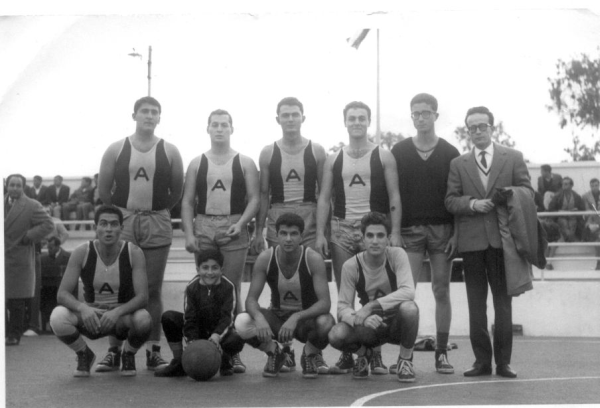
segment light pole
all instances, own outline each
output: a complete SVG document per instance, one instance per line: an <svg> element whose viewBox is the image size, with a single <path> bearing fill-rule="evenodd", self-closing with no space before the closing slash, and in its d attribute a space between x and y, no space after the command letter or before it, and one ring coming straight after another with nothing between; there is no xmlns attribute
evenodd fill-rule
<svg viewBox="0 0 600 408"><path fill-rule="evenodd" d="M147 74L148 84L148 96L151 96L151 79L152 53L152 46L149 46L148 53L148 60L147 64L148 66ZM138 57L141 59L143 58L142 54L136 52L134 47L133 52L128 54L130 56L134 57Z"/></svg>

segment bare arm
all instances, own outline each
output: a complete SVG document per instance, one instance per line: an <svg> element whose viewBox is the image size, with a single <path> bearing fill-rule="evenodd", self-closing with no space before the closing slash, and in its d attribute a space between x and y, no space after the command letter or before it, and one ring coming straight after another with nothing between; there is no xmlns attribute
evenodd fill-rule
<svg viewBox="0 0 600 408"><path fill-rule="evenodd" d="M165 143L166 151L171 164L171 178L168 208L171 209L178 203L182 196L184 175L183 174L183 164L181 156L177 148L173 144Z"/></svg>
<svg viewBox="0 0 600 408"><path fill-rule="evenodd" d="M181 210L181 214L184 234L185 234L185 247L188 252L193 253L198 252L199 249L196 243L194 232L194 227L193 223L194 217L194 208L196 193L196 181L198 165L201 159L201 156L197 156L189 165L185 176L185 185L183 195Z"/></svg>
<svg viewBox="0 0 600 408"><path fill-rule="evenodd" d="M331 195L333 186L333 163L335 159L335 155L330 155L324 164L321 189L318 200L317 209L316 244L315 246L320 255L324 257L328 256L328 248L325 235L326 224L329 216Z"/></svg>
<svg viewBox="0 0 600 408"><path fill-rule="evenodd" d="M238 236L243 228L246 228L248 224L255 215L258 210L260 204L259 193L259 180L258 171L253 160L245 156L240 156L244 171L244 175L247 198L247 205L242 215L237 223L229 228L227 232L227 236Z"/></svg>
<svg viewBox="0 0 600 408"><path fill-rule="evenodd" d="M120 141L115 143L111 144L102 157L99 174L98 183L99 195L102 202L107 205L112 204L111 198L111 192L114 181L116 166L116 162L121 143Z"/></svg>
<svg viewBox="0 0 600 408"><path fill-rule="evenodd" d="M272 152L272 144L262 149L259 159L260 175L260 204L258 213L256 217L256 229L254 238L251 245L255 253L260 253L265 249L264 247L263 230L266 224L266 219L270 203L270 199L269 195L270 191L269 178L270 178L269 169L269 163Z"/></svg>
<svg viewBox="0 0 600 408"><path fill-rule="evenodd" d="M402 246L402 240L400 232L402 209L399 189L397 165L393 155L388 151L383 149L379 149L384 167L384 175L389 198L391 225L392 223L391 242L391 246Z"/></svg>
<svg viewBox="0 0 600 408"><path fill-rule="evenodd" d="M327 157L327 155L323 147L319 144L313 142L313 149L314 149L317 166L317 181L320 194L322 187L322 182L324 167Z"/></svg>
<svg viewBox="0 0 600 408"><path fill-rule="evenodd" d="M258 339L262 342L268 341L272 338L273 334L269 324L260 310L258 300L266 282L266 276L268 264L271 255L271 251L263 251L257 258L253 269L252 278L245 303L246 311L253 318L255 322Z"/></svg>

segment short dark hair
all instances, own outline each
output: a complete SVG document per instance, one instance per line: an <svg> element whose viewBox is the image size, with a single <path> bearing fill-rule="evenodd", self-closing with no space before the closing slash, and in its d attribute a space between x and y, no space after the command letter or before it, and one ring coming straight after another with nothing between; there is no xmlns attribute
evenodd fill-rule
<svg viewBox="0 0 600 408"><path fill-rule="evenodd" d="M37 175L36 174L33 178L33 180L38 180L42 181L43 180L41 176Z"/></svg>
<svg viewBox="0 0 600 408"><path fill-rule="evenodd" d="M162 109L160 103L154 98L150 96L146 96L137 100L134 104L134 114L137 113L138 109L142 106L141 105L145 103L158 107L159 114L161 114L162 113Z"/></svg>
<svg viewBox="0 0 600 408"><path fill-rule="evenodd" d="M481 114L485 114L488 116L489 120L489 125L494 126L494 117L490 110L487 107L481 106L477 107L474 107L469 109L465 117L465 125L468 126L467 121L467 119L470 115L479 113Z"/></svg>
<svg viewBox="0 0 600 408"><path fill-rule="evenodd" d="M215 249L204 250L200 251L196 258L196 265L198 268L201 264L210 260L214 260L221 267L223 267L224 259L223 254L219 250Z"/></svg>
<svg viewBox="0 0 600 408"><path fill-rule="evenodd" d="M371 121L371 110L368 105L363 102L359 101L354 101L349 103L345 106L345 107L343 111L344 119L344 123L346 120L346 115L349 109L365 109L367 112L368 120Z"/></svg>
<svg viewBox="0 0 600 408"><path fill-rule="evenodd" d="M98 225L100 215L103 214L115 214L118 216L119 220L119 224L122 225L123 223L123 214L120 209L113 205L102 204L95 212L94 219L95 225Z"/></svg>
<svg viewBox="0 0 600 408"><path fill-rule="evenodd" d="M391 234L391 224L387 216L379 212L370 212L364 216L361 220L361 231L364 236L367 227L371 225L383 225L385 228L388 235Z"/></svg>
<svg viewBox="0 0 600 408"><path fill-rule="evenodd" d="M541 166L541 170L544 171L551 172L552 170L551 166L547 164L545 164Z"/></svg>
<svg viewBox="0 0 600 408"><path fill-rule="evenodd" d="M276 221L275 227L277 234L282 225L290 227L295 226L299 228L301 234L303 233L305 225L303 218L296 214L288 212L280 215Z"/></svg>
<svg viewBox="0 0 600 408"><path fill-rule="evenodd" d="M574 187L574 182L572 178L567 176L568 177L564 177L563 180L563 182L567 180L569 180L572 187L573 185Z"/></svg>
<svg viewBox="0 0 600 408"><path fill-rule="evenodd" d="M85 181L86 181L91 184L92 180L91 178L86 176L87 177L82 177L82 180Z"/></svg>
<svg viewBox="0 0 600 408"><path fill-rule="evenodd" d="M210 125L212 116L215 115L228 115L230 125L233 126L232 121L232 117L230 113L225 110L221 109L218 109L211 112L208 117L208 125Z"/></svg>
<svg viewBox="0 0 600 408"><path fill-rule="evenodd" d="M15 177L19 177L22 181L23 187L24 188L26 184L26 179L23 175L16 173L17 174L12 174L7 177L6 180L6 185L7 187L9 183L11 178Z"/></svg>
<svg viewBox="0 0 600 408"><path fill-rule="evenodd" d="M434 112L437 112L438 108L438 103L437 99L433 96L429 94L425 93L420 93L413 97L410 103L410 107L412 108L412 106L418 103L425 103L429 105L430 105Z"/></svg>
<svg viewBox="0 0 600 408"><path fill-rule="evenodd" d="M55 236L53 236L48 239L48 242L53 242L54 244L55 245L59 247L61 246L61 242L59 238Z"/></svg>
<svg viewBox="0 0 600 408"><path fill-rule="evenodd" d="M278 116L279 115L279 111L281 107L281 106L285 105L292 106L298 106L302 114L304 114L303 105L296 97L285 97L278 103L276 112Z"/></svg>
<svg viewBox="0 0 600 408"><path fill-rule="evenodd" d="M590 181L590 185L594 183L600 183L599 179L595 178L592 178Z"/></svg>
<svg viewBox="0 0 600 408"><path fill-rule="evenodd" d="M60 175L56 175L54 178L54 179L58 178L62 181L61 182L63 181L63 177Z"/></svg>

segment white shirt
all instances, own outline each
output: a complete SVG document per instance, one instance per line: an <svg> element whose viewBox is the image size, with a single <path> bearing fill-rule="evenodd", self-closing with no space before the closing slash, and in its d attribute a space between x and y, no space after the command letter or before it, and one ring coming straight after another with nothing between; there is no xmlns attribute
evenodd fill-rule
<svg viewBox="0 0 600 408"><path fill-rule="evenodd" d="M494 150L494 144L490 143L488 147L482 150L474 147L474 152L477 164L479 171L479 175L485 190L487 191L487 187L489 176L489 174L493 158ZM481 153L482 151L486 152L485 156L487 167L483 166L481 162Z"/></svg>

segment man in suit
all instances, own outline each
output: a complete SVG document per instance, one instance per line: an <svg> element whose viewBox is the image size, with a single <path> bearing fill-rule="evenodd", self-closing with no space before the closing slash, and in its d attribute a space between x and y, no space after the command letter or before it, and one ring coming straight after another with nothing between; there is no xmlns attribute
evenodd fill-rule
<svg viewBox="0 0 600 408"><path fill-rule="evenodd" d="M33 179L33 187L29 188L26 194L28 197L38 201L44 206L46 206L50 204L47 198L47 193L48 187L42 184L43 180L41 176L37 175Z"/></svg>
<svg viewBox="0 0 600 408"><path fill-rule="evenodd" d="M57 305L57 295L61 280L69 260L71 253L61 248L61 241L58 237L54 236L48 240L48 254L42 255L41 262L42 277L41 280L41 304L42 328L45 332L46 325L49 321L50 315L52 311ZM78 296L75 292L73 296Z"/></svg>
<svg viewBox="0 0 600 408"><path fill-rule="evenodd" d="M562 182L563 180L561 174L552 173L552 169L550 165L546 164L541 166L541 175L538 179L538 191L541 196L544 200L544 205L547 210L548 204L552 198L562 187Z"/></svg>
<svg viewBox="0 0 600 408"><path fill-rule="evenodd" d="M585 228L583 234L583 240L587 242L600 242L600 181L596 178L590 179L590 191L583 194L582 199L584 201L587 211L595 211L597 215L590 215L586 217ZM600 246L596 248L596 256L600 258ZM596 270L600 270L600 260L597 260Z"/></svg>
<svg viewBox="0 0 600 408"><path fill-rule="evenodd" d="M69 220L70 213L76 210L76 220L86 220L90 219L89 214L94 211L93 200L93 196L92 179L89 177L82 177L81 184L71 195L68 202L64 203L62 206L62 220ZM74 230L79 230L81 224L77 224ZM86 225L86 230L90 230L90 225Z"/></svg>
<svg viewBox="0 0 600 408"><path fill-rule="evenodd" d="M53 225L50 217L39 202L26 197L23 190L25 183L25 178L19 174L12 174L7 179L7 196L5 197L4 208L5 279L6 319L7 325L5 346L18 345L24 328L24 318L25 308L29 300L34 296L35 280L35 244L52 231Z"/></svg>
<svg viewBox="0 0 600 408"><path fill-rule="evenodd" d="M492 198L497 189L505 187L524 187L530 191L532 201L534 194L522 153L500 145L492 143L491 137L494 129L494 115L485 107L476 107L468 110L465 121L474 146L473 150L454 159L451 163L445 204L449 212L455 215L458 237L458 251L462 254L469 311L470 337L476 360L472 368L464 372L465 376L491 375L492 371L492 353L497 366L496 373L502 377L514 378L517 374L510 366L512 347L512 298L507 293L505 265L498 222L498 215ZM495 313L495 325L493 350L487 327L487 305L488 283L491 289Z"/></svg>
<svg viewBox="0 0 600 408"><path fill-rule="evenodd" d="M48 200L52 212L52 216L60 219L62 214L61 207L64 203L68 202L70 193L70 187L62 184L63 180L63 176L58 175L54 177L54 182L53 186L49 187L47 191L47 202Z"/></svg>

